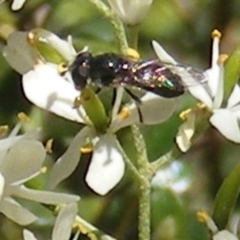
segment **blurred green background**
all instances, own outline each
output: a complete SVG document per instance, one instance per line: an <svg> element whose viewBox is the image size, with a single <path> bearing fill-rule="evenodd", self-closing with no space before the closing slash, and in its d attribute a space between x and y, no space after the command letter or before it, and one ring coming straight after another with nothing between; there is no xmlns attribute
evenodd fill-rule
<svg viewBox="0 0 240 240"><path fill-rule="evenodd" d="M213 200L219 187L226 176L240 158L239 146L228 142L216 131L212 128L202 135L187 154L178 159L162 172L158 174L153 183L152 202L152 240L199 240L208 239L208 234L206 228L196 220L195 212L200 209L205 209L211 212ZM140 28L139 41L139 51L142 58L155 58L154 53L151 47L151 40L158 40L180 63L189 64L204 70L210 66L211 46L211 32L216 28L222 32L221 52L229 54L240 41L240 1L236 0L225 1L217 0L154 0L152 6ZM0 50L4 46L9 28L23 31L38 27L44 28L55 33L64 39L71 34L76 49L80 50L87 45L93 53L117 52L117 45L115 36L109 21L100 14L94 6L88 0L73 0L69 1L57 0L28 0L21 11L14 12L10 11L10 0L0 5ZM102 230L119 239L137 239L137 190L128 171L118 186L108 196L100 197L89 190L84 181L84 176L91 156L86 154L82 159L77 170L60 186L59 190L79 194L82 199L79 204L79 214ZM17 112L24 111L33 119L25 130L40 126L43 130L43 142L50 138L54 138L53 153L47 160L46 164L50 164L62 154L75 134L79 131L82 126L68 121L41 110L34 106L26 100L21 88L21 76L12 70L0 54L0 125L8 124L11 128L17 123ZM153 160L170 150L178 127L181 122L178 116L181 111L193 105L195 101L187 94L180 99L177 111L168 121L160 125L142 127L148 148L149 158ZM54 223L54 217L45 209L29 202L25 202L34 212L40 216L41 220L28 228L35 232L39 239L49 239L51 228ZM4 216L0 216L0 240L21 239L21 228L8 221ZM131 140L128 129L121 133L125 139L125 143ZM31 186L44 184L45 180L40 178ZM87 239L84 235L78 239Z"/></svg>

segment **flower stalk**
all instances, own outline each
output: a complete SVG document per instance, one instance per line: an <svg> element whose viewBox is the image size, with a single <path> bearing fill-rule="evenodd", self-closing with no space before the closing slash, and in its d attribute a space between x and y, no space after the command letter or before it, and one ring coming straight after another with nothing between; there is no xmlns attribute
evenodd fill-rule
<svg viewBox="0 0 240 240"><path fill-rule="evenodd" d="M119 45L120 52L125 53L127 52L128 47L128 43L127 43L125 31L122 23L118 17L114 14L108 6L101 1L99 0L88 0L93 4L94 4L99 11L106 17L109 18L110 22L111 23L113 27L117 38L117 43L118 41Z"/></svg>
<svg viewBox="0 0 240 240"><path fill-rule="evenodd" d="M149 173L150 173L149 169L150 165L149 164L147 155L145 142L141 133L139 129L135 124L131 128L134 140L135 146L137 150L137 157L138 171L140 175L139 190L139 217L138 215L139 222L138 226L139 230L139 240L149 240L150 238L150 198L151 190Z"/></svg>

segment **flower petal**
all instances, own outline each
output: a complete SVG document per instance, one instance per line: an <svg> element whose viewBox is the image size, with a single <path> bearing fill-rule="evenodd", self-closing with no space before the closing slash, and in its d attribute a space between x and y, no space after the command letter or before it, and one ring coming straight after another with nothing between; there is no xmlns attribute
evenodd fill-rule
<svg viewBox="0 0 240 240"><path fill-rule="evenodd" d="M159 43L155 41L152 41L152 45L155 52L160 61L167 64L168 63L174 65L178 64L177 63L171 55L167 53Z"/></svg>
<svg viewBox="0 0 240 240"><path fill-rule="evenodd" d="M36 221L38 218L33 214L26 209L21 206L21 205L11 198L4 198L1 202L0 207L0 211L6 216L13 221L19 224L20 225L27 225L32 223Z"/></svg>
<svg viewBox="0 0 240 240"><path fill-rule="evenodd" d="M0 172L0 200L1 202L2 197L4 193L5 181L4 177Z"/></svg>
<svg viewBox="0 0 240 240"><path fill-rule="evenodd" d="M33 103L40 108L45 109L67 119L74 121L81 122L85 121L86 114L82 107L78 109L73 108L74 100L79 96L80 92L74 89L74 87L61 76L59 74L57 70L57 66L48 64L38 64L34 70L30 71L23 76L23 87L26 97Z"/></svg>
<svg viewBox="0 0 240 240"><path fill-rule="evenodd" d="M223 87L224 81L224 69L222 64L220 65L219 65L215 71L216 71L215 82L216 82L214 87L216 88L213 93L214 99L213 105L213 109L221 108L219 107L221 106L223 99L224 91ZM209 81L212 82L213 82L214 79L213 78L209 78ZM211 87L213 88L213 86ZM213 91L213 89L211 90Z"/></svg>
<svg viewBox="0 0 240 240"><path fill-rule="evenodd" d="M14 146L13 145L7 153L4 160L1 165L1 173L4 175L6 182L11 183L27 178L35 173L40 170L45 159L46 154L45 150L43 146L40 142L26 139L19 140Z"/></svg>
<svg viewBox="0 0 240 240"><path fill-rule="evenodd" d="M157 124L166 121L173 113L175 109L176 105L176 99L172 98L171 99L163 98L155 94L148 92L141 98L141 104L139 105L139 109L141 113L143 122L145 124L151 125L152 124ZM135 103L131 103L128 108L130 112L130 116L124 119L120 119L120 117L116 118L116 120L111 123L110 128L112 132L115 132L124 127L129 126L132 124L140 123L139 113L137 107Z"/></svg>
<svg viewBox="0 0 240 240"><path fill-rule="evenodd" d="M37 240L37 239L34 235L33 233L26 229L24 229L23 232L23 236L24 240Z"/></svg>
<svg viewBox="0 0 240 240"><path fill-rule="evenodd" d="M70 239L71 232L72 228L72 225L77 214L78 209L76 203L72 203L62 208L57 217L54 227L52 235L52 240L63 240Z"/></svg>
<svg viewBox="0 0 240 240"><path fill-rule="evenodd" d="M213 240L238 240L238 238L234 235L228 231L227 230L223 230L221 231L220 231L213 236Z"/></svg>
<svg viewBox="0 0 240 240"><path fill-rule="evenodd" d="M167 120L173 113L175 109L177 101L176 98L164 98L154 94L148 92L141 98L142 104L140 107L142 114L143 118L143 122L146 124L155 124L163 122Z"/></svg>
<svg viewBox="0 0 240 240"><path fill-rule="evenodd" d="M195 128L195 119L196 117L194 113L189 113L187 117L187 120L179 127L178 132L176 138L176 142L179 148L182 152L185 152L190 148L191 144L191 140L194 134Z"/></svg>
<svg viewBox="0 0 240 240"><path fill-rule="evenodd" d="M11 146L12 146L18 141L22 138L23 138L23 134L22 136L16 136L10 137L3 139L0 140L0 165L1 167L2 161L4 161L5 155Z"/></svg>
<svg viewBox="0 0 240 240"><path fill-rule="evenodd" d="M12 190L12 195L26 199L46 204L55 204L53 205L60 204L68 204L79 200L80 198L79 196L68 194L51 192L47 191L36 190L27 188L23 185L19 186L21 187L12 187L11 192Z"/></svg>
<svg viewBox="0 0 240 240"><path fill-rule="evenodd" d="M25 2L27 0L14 0L11 6L11 8L13 11L20 10Z"/></svg>
<svg viewBox="0 0 240 240"><path fill-rule="evenodd" d="M12 146L18 141L25 136L23 135L19 136L15 136L7 138L1 139L0 142L0 152L7 150Z"/></svg>
<svg viewBox="0 0 240 240"><path fill-rule="evenodd" d="M237 83L234 87L234 88L228 100L227 108L231 108L240 103L240 87Z"/></svg>
<svg viewBox="0 0 240 240"><path fill-rule="evenodd" d="M237 118L236 117L232 112L227 109L217 109L219 110L215 110L213 115L211 116L210 121L213 126L217 128L220 133L229 140L238 143L240 143L240 131Z"/></svg>
<svg viewBox="0 0 240 240"><path fill-rule="evenodd" d="M178 73L182 78L183 83L186 85L189 92L193 97L205 104L208 108L212 109L213 103L212 97L210 93L210 88L209 90L208 82L210 81L210 77L209 76L208 71L206 71L203 73L206 77L206 79L201 82L196 78L196 79L189 73L186 70L182 73Z"/></svg>
<svg viewBox="0 0 240 240"><path fill-rule="evenodd" d="M68 37L68 41L63 40L61 39L56 35L51 32L44 29L38 29L31 31L35 34L35 38L40 39L38 40L44 42L52 48L56 50L64 59L68 61L72 61L75 57L77 54L72 44L72 41L70 36Z"/></svg>
<svg viewBox="0 0 240 240"><path fill-rule="evenodd" d="M47 189L52 189L56 187L59 183L65 179L74 171L77 166L81 156L80 149L84 144L86 140L92 133L91 134L91 129L89 127L85 127L75 136L70 145L66 151L57 161L54 165L50 174L50 176L47 185Z"/></svg>
<svg viewBox="0 0 240 240"><path fill-rule="evenodd" d="M121 179L124 173L125 166L123 158L116 145L116 140L114 135L105 135L101 136L98 142L95 147L91 162L86 176L86 181L90 188L94 190L97 194L103 195L107 194L110 190L116 186L116 185Z"/></svg>
<svg viewBox="0 0 240 240"><path fill-rule="evenodd" d="M11 67L15 70L21 74L23 74L33 69L33 67L37 62L37 54L36 52L28 42L27 39L27 32L13 32L9 37L7 41L7 45L3 49L3 55Z"/></svg>

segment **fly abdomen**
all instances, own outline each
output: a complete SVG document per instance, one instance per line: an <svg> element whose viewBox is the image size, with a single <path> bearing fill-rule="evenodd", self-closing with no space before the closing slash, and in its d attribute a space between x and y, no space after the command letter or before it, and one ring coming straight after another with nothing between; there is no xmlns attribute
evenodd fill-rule
<svg viewBox="0 0 240 240"><path fill-rule="evenodd" d="M148 91L152 92L158 95L163 97L170 98L176 97L182 95L185 91L184 85L182 83L181 79L178 75L173 73L171 70L164 66L160 65L159 61L158 63L151 61L147 61L149 62L143 62L137 66L136 72L135 73L135 77L133 85L145 90Z"/></svg>

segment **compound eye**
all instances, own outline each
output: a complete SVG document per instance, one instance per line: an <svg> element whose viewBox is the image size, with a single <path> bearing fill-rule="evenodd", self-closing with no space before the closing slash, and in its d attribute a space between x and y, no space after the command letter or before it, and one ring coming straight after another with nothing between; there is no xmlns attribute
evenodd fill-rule
<svg viewBox="0 0 240 240"><path fill-rule="evenodd" d="M90 57L89 53L85 52L87 53L82 53L76 57L76 58L70 66L69 69L76 89L82 89L86 86L88 77L89 77L89 65Z"/></svg>
<svg viewBox="0 0 240 240"><path fill-rule="evenodd" d="M85 61L83 64L82 62L82 66L81 64L78 69L79 75L85 78L89 77L88 76L88 67Z"/></svg>

